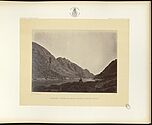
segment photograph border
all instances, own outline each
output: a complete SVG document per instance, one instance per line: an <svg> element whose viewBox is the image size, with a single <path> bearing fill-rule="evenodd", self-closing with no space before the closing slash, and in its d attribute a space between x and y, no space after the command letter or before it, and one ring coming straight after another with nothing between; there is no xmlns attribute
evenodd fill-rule
<svg viewBox="0 0 152 125"><path fill-rule="evenodd" d="M41 105L64 106L124 106L128 104L129 96L129 89L128 91L129 83L129 20L127 19L79 19L75 20L69 19L29 19L21 18L20 21L20 105ZM117 93L82 93L50 92L32 92L31 88L32 80L32 30L43 30L41 29L46 30L113 30L117 31Z"/></svg>

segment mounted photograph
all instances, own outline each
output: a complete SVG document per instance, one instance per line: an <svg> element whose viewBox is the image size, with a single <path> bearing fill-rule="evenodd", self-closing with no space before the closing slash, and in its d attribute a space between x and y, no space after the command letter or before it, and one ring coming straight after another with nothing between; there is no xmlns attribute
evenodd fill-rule
<svg viewBox="0 0 152 125"><path fill-rule="evenodd" d="M128 100L129 60L129 20L125 19L96 19L80 20L40 19L26 19L22 18L20 22L21 42L20 49L21 53L20 60L21 73L20 78L20 93L21 105L44 105L85 106L119 106L123 106L128 104Z"/></svg>
<svg viewBox="0 0 152 125"><path fill-rule="evenodd" d="M71 92L92 93L117 93L117 31L99 30L33 30L32 33L32 92Z"/></svg>

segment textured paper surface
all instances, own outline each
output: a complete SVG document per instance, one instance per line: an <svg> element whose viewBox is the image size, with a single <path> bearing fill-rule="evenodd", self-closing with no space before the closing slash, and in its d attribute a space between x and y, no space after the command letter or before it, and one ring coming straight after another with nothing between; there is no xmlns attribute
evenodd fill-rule
<svg viewBox="0 0 152 125"><path fill-rule="evenodd" d="M0 4L0 42L0 55L1 59L0 64L0 99L1 97L0 106L0 123L13 122L19 122L54 123L71 123L69 122L76 123L151 123L151 102L150 104L151 96L151 53L150 55L151 47L151 40L150 36L151 32L151 25L150 20L151 16L150 9L151 8L150 1L120 2L98 2L94 1L88 2L33 2L27 2L1 1ZM30 18L67 19L107 19L111 18L116 19L129 19L129 104L131 107L129 111L125 106L123 107L92 106L92 107L87 106L83 107L77 106L33 106L35 105L27 106L21 106L20 103L20 46L20 26L19 22L22 17ZM69 9L74 6L79 8L81 13L79 17L72 17L69 13Z"/></svg>
<svg viewBox="0 0 152 125"><path fill-rule="evenodd" d="M20 53L21 51L20 60L20 96L20 104L23 105L50 105L59 106L57 105L64 106L124 106L129 103L128 102L129 68L129 20L125 19L118 19L92 20L94 19L86 20L74 20L52 19L24 19L23 17L20 21ZM32 30L95 30L116 31L117 33L117 61L118 59L117 66L117 93L83 93L49 92L32 92L31 88L32 84Z"/></svg>

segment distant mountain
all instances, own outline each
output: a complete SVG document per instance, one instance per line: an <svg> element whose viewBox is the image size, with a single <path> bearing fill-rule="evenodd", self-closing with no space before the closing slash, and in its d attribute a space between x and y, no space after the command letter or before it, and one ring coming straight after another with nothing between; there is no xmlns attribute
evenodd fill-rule
<svg viewBox="0 0 152 125"><path fill-rule="evenodd" d="M77 64L73 63L69 60L65 58L59 57L57 59L46 49L40 45L34 42L32 42L32 79L39 79L43 78L56 79L76 78L92 78L95 76L86 69L83 69L79 66Z"/></svg>
<svg viewBox="0 0 152 125"><path fill-rule="evenodd" d="M112 61L102 72L94 77L96 79L107 79L111 77L116 77L117 75L117 59L116 59Z"/></svg>

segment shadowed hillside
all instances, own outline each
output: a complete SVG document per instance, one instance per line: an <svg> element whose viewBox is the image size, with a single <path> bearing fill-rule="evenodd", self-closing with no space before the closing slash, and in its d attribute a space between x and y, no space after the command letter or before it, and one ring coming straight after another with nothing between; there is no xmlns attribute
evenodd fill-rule
<svg viewBox="0 0 152 125"><path fill-rule="evenodd" d="M95 79L108 79L112 77L117 77L117 59L116 59L112 61L101 73L95 76Z"/></svg>

